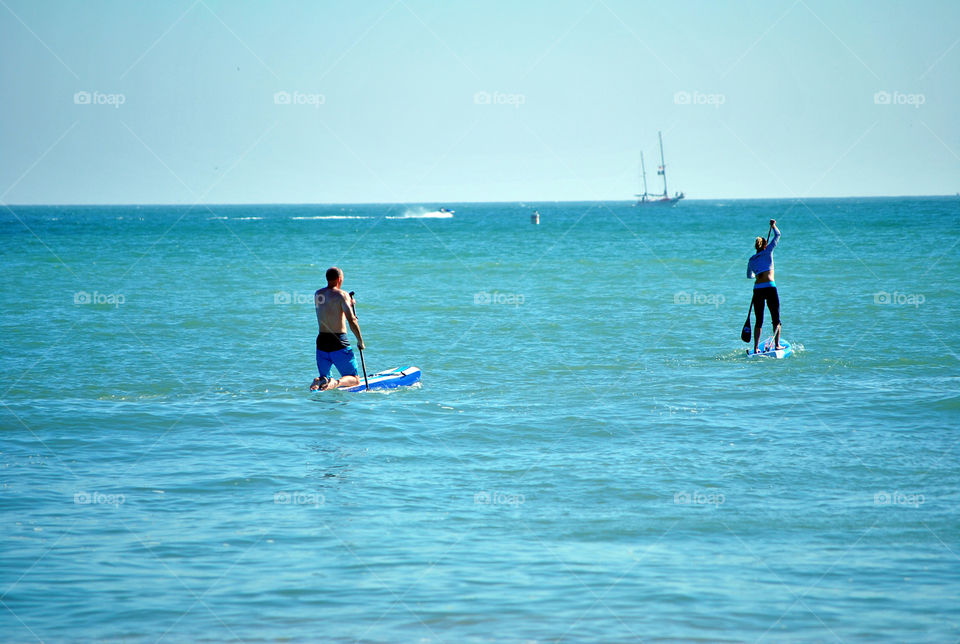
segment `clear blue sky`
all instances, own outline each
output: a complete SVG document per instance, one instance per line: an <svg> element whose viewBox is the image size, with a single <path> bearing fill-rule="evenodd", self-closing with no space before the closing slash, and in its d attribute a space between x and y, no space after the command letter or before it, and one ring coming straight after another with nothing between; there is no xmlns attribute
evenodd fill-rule
<svg viewBox="0 0 960 644"><path fill-rule="evenodd" d="M0 203L239 203L426 202L628 199L638 190L639 153L643 150L652 180L658 129L664 132L671 192L682 189L691 198L952 194L960 190L960 2L848 2L803 0L762 2L504 1L231 2L212 0L153 2L53 2L42 0L0 0ZM277 91L289 91L293 105L274 102ZM90 92L91 104L75 103L76 92Z"/></svg>

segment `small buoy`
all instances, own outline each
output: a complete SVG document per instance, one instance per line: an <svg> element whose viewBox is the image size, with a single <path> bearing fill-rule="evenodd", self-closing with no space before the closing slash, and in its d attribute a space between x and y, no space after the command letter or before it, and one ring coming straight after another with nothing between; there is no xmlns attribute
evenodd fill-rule
<svg viewBox="0 0 960 644"><path fill-rule="evenodd" d="M540 217L538 211L535 211L531 216L531 223L537 225L535 224L539 224Z"/></svg>

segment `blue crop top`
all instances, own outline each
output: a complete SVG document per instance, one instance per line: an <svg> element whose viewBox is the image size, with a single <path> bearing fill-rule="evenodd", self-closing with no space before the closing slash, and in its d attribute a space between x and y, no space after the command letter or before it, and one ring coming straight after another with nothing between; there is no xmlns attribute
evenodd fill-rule
<svg viewBox="0 0 960 644"><path fill-rule="evenodd" d="M748 260L747 277L753 279L760 273L772 270L774 265L772 252L777 245L780 235L779 230L775 230L773 239L764 250L757 253Z"/></svg>

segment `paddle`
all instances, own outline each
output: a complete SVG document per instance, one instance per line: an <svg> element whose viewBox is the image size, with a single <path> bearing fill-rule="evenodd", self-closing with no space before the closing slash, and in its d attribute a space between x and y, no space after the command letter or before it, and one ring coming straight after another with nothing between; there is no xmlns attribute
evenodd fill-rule
<svg viewBox="0 0 960 644"><path fill-rule="evenodd" d="M748 309L748 315L744 326L741 333L741 338L743 342L748 343L751 341L751 316L753 305L753 296ZM767 242L769 242L769 238L772 231L772 223L769 229L768 228Z"/></svg>
<svg viewBox="0 0 960 644"><path fill-rule="evenodd" d="M360 353L362 369L364 375L365 389L369 391L369 386L362 349L358 347L359 353ZM355 301L354 296L355 292L351 291L349 294L352 300L352 306L355 318L357 317L355 305Z"/></svg>
<svg viewBox="0 0 960 644"><path fill-rule="evenodd" d="M753 305L753 301L752 298L750 304L748 308L748 315L741 333L741 338L743 342L748 343L751 341L751 317Z"/></svg>

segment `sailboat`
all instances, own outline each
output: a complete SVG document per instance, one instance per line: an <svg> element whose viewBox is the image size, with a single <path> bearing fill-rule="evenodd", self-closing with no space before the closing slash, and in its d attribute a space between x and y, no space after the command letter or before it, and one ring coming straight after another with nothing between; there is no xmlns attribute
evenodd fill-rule
<svg viewBox="0 0 960 644"><path fill-rule="evenodd" d="M644 193L635 195L638 199L635 205L639 206L644 205L658 205L675 206L685 195L681 192L675 193L674 197L669 196L666 177L666 166L664 160L662 137L662 132L658 132L661 162L656 173L663 177L663 193L650 195L647 188L646 175L643 153L641 151L641 165Z"/></svg>

